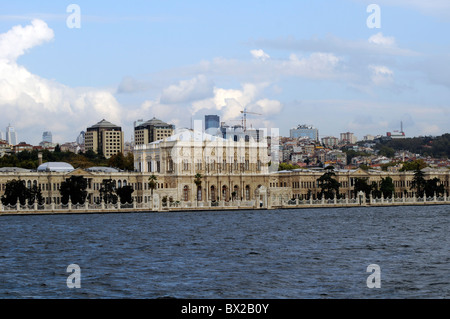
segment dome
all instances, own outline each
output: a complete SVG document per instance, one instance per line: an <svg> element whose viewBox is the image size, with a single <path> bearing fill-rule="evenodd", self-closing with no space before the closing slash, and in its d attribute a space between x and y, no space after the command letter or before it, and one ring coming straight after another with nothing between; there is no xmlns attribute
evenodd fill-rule
<svg viewBox="0 0 450 319"><path fill-rule="evenodd" d="M40 165L37 170L39 172L69 172L74 170L73 166L67 163L63 162L48 162Z"/></svg>
<svg viewBox="0 0 450 319"><path fill-rule="evenodd" d="M33 170L20 168L16 167L2 167L4 168L0 168L0 173L8 173L17 172L19 173L30 172Z"/></svg>
<svg viewBox="0 0 450 319"><path fill-rule="evenodd" d="M87 168L86 171L91 172L95 172L112 173L119 172L119 170L111 167L90 167L92 168Z"/></svg>

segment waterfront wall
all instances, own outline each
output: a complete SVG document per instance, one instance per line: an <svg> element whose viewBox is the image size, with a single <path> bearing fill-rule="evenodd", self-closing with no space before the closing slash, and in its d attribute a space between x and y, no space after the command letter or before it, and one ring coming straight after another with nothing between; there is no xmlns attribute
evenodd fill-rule
<svg viewBox="0 0 450 319"><path fill-rule="evenodd" d="M36 203L33 205L22 205L19 203L5 206L0 203L0 215L24 215L47 214L76 214L99 213L120 213L143 212L198 211L225 210L293 209L308 208L353 207L370 206L374 207L379 206L407 206L430 205L450 205L450 197L445 196L441 197L434 196L426 198L417 197L387 198L366 198L363 194L357 198L335 199L299 200L300 199L284 200L283 199L252 201L238 201L198 202L181 202L163 203L156 195L152 201L146 203L108 204L104 203L96 204L91 204L87 202L83 204L49 204L39 205Z"/></svg>

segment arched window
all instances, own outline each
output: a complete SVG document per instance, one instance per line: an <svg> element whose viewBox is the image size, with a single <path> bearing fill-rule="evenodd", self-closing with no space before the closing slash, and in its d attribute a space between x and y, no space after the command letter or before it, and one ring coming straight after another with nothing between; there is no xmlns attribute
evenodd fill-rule
<svg viewBox="0 0 450 319"><path fill-rule="evenodd" d="M236 185L235 184L233 191L233 200L239 200L240 196L239 198L239 187Z"/></svg>
<svg viewBox="0 0 450 319"><path fill-rule="evenodd" d="M185 201L189 201L189 188L186 184L186 186L184 186L183 191L183 200Z"/></svg>
<svg viewBox="0 0 450 319"><path fill-rule="evenodd" d="M248 202L250 199L250 187L248 184L245 189L245 198Z"/></svg>
<svg viewBox="0 0 450 319"><path fill-rule="evenodd" d="M224 185L222 188L222 200L227 201L228 201L227 187Z"/></svg>
<svg viewBox="0 0 450 319"><path fill-rule="evenodd" d="M119 179L118 184L118 188L121 188L122 187L122 183Z"/></svg>
<svg viewBox="0 0 450 319"><path fill-rule="evenodd" d="M216 201L217 197L216 199L216 195L215 186L211 186L210 191L211 201Z"/></svg>
<svg viewBox="0 0 450 319"><path fill-rule="evenodd" d="M202 188L200 184L197 188L197 201L202 201Z"/></svg>

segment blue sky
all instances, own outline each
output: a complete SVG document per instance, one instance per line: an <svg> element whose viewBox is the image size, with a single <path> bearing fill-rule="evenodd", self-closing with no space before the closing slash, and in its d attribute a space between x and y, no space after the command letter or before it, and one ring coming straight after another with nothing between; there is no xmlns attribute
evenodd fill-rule
<svg viewBox="0 0 450 319"><path fill-rule="evenodd" d="M133 122L138 119L148 120L154 116L182 127L190 126L191 120L202 119L205 114L217 114L231 125L239 122L243 108L263 115L249 116L248 121L254 127L279 128L282 136L289 136L289 129L299 124L311 124L318 127L321 136L338 136L342 132L354 132L359 139L368 134L376 135L399 129L402 120L407 136L438 135L449 132L450 108L450 60L448 35L450 30L450 2L438 0L425 2L416 0L368 1L349 0L335 1L131 1L18 1L1 1L0 26L0 125L3 132L9 122L15 127L20 140L35 144L40 143L43 131L52 131L55 141L61 143L74 141L79 132L104 118L123 127L127 141L131 140ZM66 23L70 14L65 11L72 2L81 8L81 27L70 29ZM366 9L372 2L380 7L381 28L368 28L366 21L371 14Z"/></svg>

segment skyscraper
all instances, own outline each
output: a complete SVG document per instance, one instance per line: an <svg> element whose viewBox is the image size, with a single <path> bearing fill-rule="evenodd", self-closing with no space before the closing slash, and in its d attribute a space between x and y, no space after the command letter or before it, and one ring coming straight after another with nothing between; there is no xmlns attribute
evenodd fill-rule
<svg viewBox="0 0 450 319"><path fill-rule="evenodd" d="M205 131L206 131L210 128L217 128L217 130L220 126L220 117L217 115L205 115Z"/></svg>
<svg viewBox="0 0 450 319"><path fill-rule="evenodd" d="M85 132L83 131L81 131L76 140L77 144L82 145L86 144L85 143Z"/></svg>
<svg viewBox="0 0 450 319"><path fill-rule="evenodd" d="M52 143L52 133L49 131L45 131L47 132L43 132L42 141L45 142Z"/></svg>
<svg viewBox="0 0 450 319"><path fill-rule="evenodd" d="M297 128L292 128L290 131L290 137L293 138L298 138L307 137L312 140L317 141L319 141L319 134L318 129L310 125L298 125Z"/></svg>
<svg viewBox="0 0 450 319"><path fill-rule="evenodd" d="M141 145L151 143L171 136L175 130L175 126L171 124L166 123L158 119L154 118L146 122L142 123L142 120L135 122L134 135L134 139L135 145Z"/></svg>
<svg viewBox="0 0 450 319"><path fill-rule="evenodd" d="M96 124L88 128L85 135L85 150L87 151L91 150L97 153L102 153L106 158L110 158L111 156L115 155L120 152L123 153L124 148L123 133L121 127L113 124L103 119L103 120Z"/></svg>
<svg viewBox="0 0 450 319"><path fill-rule="evenodd" d="M13 127L9 124L7 128L6 129L6 141L11 145L17 145L18 143L17 135Z"/></svg>

